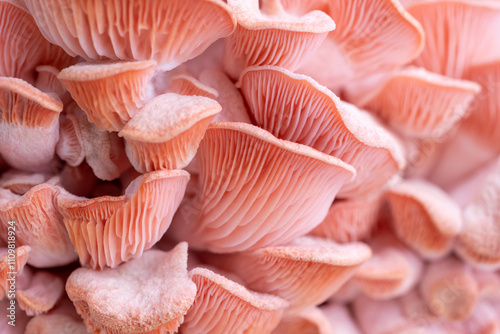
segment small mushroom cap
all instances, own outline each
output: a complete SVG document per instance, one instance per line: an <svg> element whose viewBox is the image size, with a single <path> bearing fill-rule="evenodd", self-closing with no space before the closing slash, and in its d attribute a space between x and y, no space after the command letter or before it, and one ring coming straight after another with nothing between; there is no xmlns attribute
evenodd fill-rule
<svg viewBox="0 0 500 334"><path fill-rule="evenodd" d="M500 30L500 4L496 1L480 1L468 0L458 1L440 0L438 1L420 1L409 7L407 11L421 23L426 37L424 50L414 62L418 66L423 67L430 71L458 79L463 78L471 66L500 59L500 36L494 32ZM448 30L448 34L441 33Z"/></svg>
<svg viewBox="0 0 500 334"><path fill-rule="evenodd" d="M58 140L58 124L59 116L63 106L58 97L46 94L21 79L0 77L0 143L0 154L9 165L20 170L42 172L51 170L51 163L54 157L55 146Z"/></svg>
<svg viewBox="0 0 500 334"><path fill-rule="evenodd" d="M7 189L18 195L22 195L28 191L28 190L37 185L46 182L53 184L57 184L58 178L56 177L51 179L51 175L46 173L35 173L25 172L17 170L9 170L1 174L0 179L0 187Z"/></svg>
<svg viewBox="0 0 500 334"><path fill-rule="evenodd" d="M181 210L174 228L177 237L187 238L192 246L217 252L226 252L250 250L290 241L297 237L307 233L324 219L329 207L340 187L355 175L355 169L339 159L319 152L307 146L278 139L268 132L257 127L243 123L211 123L200 145L199 155L201 170L199 181L200 193Z"/></svg>
<svg viewBox="0 0 500 334"><path fill-rule="evenodd" d="M387 190L387 198L392 213L394 229L399 238L425 258L434 258L443 256L451 250L455 237L462 231L462 215L460 207L452 200L448 194L432 184L423 180L413 179L394 184Z"/></svg>
<svg viewBox="0 0 500 334"><path fill-rule="evenodd" d="M362 107L370 110L393 126L406 134L421 138L443 135L464 116L470 104L481 89L479 85L469 81L454 79L432 73L420 68L407 68L392 74L389 78L381 87L358 103Z"/></svg>
<svg viewBox="0 0 500 334"><path fill-rule="evenodd" d="M360 330L357 324L350 313L346 306L339 304L330 304L322 307L320 309L328 321L333 333L354 334L361 334Z"/></svg>
<svg viewBox="0 0 500 334"><path fill-rule="evenodd" d="M28 260L30 265L40 268L45 268L65 265L74 262L77 257L72 248L71 242L63 223L62 218L57 209L54 201L57 191L56 186L48 183L43 183L32 188L22 196L15 195L10 200L4 201L0 201L0 223L5 227L9 226L9 221L15 221L16 237L16 246L27 245L31 247L31 253ZM7 241L7 234L1 237Z"/></svg>
<svg viewBox="0 0 500 334"><path fill-rule="evenodd" d="M147 252L139 259L135 259L116 268L97 271L81 268L74 271L69 277L66 284L66 290L69 297L73 302L79 314L83 317L87 330L95 332L114 333L122 332L131 333L146 333L175 332L183 320L184 316L193 303L196 293L196 286L190 279L187 272L187 243L180 243L172 251L168 252L153 250Z"/></svg>
<svg viewBox="0 0 500 334"><path fill-rule="evenodd" d="M161 70L169 70L202 53L213 42L232 33L236 23L232 14L225 2L213 0L188 0L162 1L153 3L141 1L116 2L52 0L27 0L26 4L45 37L52 43L59 45L71 55L78 55L88 60L112 59L117 60L146 60L153 59L157 61Z"/></svg>
<svg viewBox="0 0 500 334"><path fill-rule="evenodd" d="M365 244L359 243L340 245L325 239L306 237L301 237L283 246L262 248L251 252L237 253L233 255L226 256L224 269L235 273L242 278L246 286L253 290L267 293L281 297L291 303L286 313L296 313L308 307L321 304L351 277L359 265L371 257L371 251ZM217 256L214 261L219 263Z"/></svg>
<svg viewBox="0 0 500 334"><path fill-rule="evenodd" d="M316 236L332 240L341 243L353 242L362 240L368 237L379 218L379 214L382 204L381 193L376 193L368 196L357 198L342 200L335 200L326 217L317 227L312 230L310 234Z"/></svg>
<svg viewBox="0 0 500 334"><path fill-rule="evenodd" d="M209 97L207 98L216 99L218 96L218 92L213 88L205 84L188 75L182 74L173 77L171 81L171 85L168 89L174 93L183 95L200 96Z"/></svg>
<svg viewBox="0 0 500 334"><path fill-rule="evenodd" d="M335 24L329 16L320 11L314 11L301 16L297 16L287 13L283 8L279 0L271 0L261 1L263 7L259 8L259 0L229 0L228 3L235 15L238 23L235 32L225 40L224 65L227 73L234 78L238 78L239 74L245 67L257 65L277 65L293 70L297 69L308 55L318 48L325 38L327 33L335 29Z"/></svg>
<svg viewBox="0 0 500 334"><path fill-rule="evenodd" d="M186 315L185 322L181 328L183 333L265 333L270 332L279 324L284 308L288 305L286 301L278 297L266 294L259 293L248 290L243 286L206 268L195 268L188 273L197 287L197 292L193 305Z"/></svg>
<svg viewBox="0 0 500 334"><path fill-rule="evenodd" d="M60 277L52 273L40 270L34 273L30 279L29 285L27 288L16 291L16 298L21 308L25 311L27 315L31 316L45 313L52 309L64 293L64 282Z"/></svg>
<svg viewBox="0 0 500 334"><path fill-rule="evenodd" d="M438 316L447 318L455 321L467 319L472 313L478 297L478 285L474 278L471 269L464 263L454 258L449 258L439 261L430 263L427 267L421 281L420 290L423 297L432 312Z"/></svg>
<svg viewBox="0 0 500 334"><path fill-rule="evenodd" d="M300 334L304 333L311 334L332 334L336 333L332 329L327 317L318 307L310 307L293 316L284 318L272 332L272 334ZM343 333L348 334L350 333L340 332Z"/></svg>
<svg viewBox="0 0 500 334"><path fill-rule="evenodd" d="M99 130L118 131L135 115L146 102L147 96L147 86L154 73L156 61L137 61L134 62L80 63L62 70L58 77L71 94L72 97L85 112L89 120L96 125Z"/></svg>
<svg viewBox="0 0 500 334"><path fill-rule="evenodd" d="M67 93L68 93L62 82L58 78L60 71L59 69L53 66L47 65L40 65L35 68L37 73L37 77L35 82L35 86L42 91L48 93L53 93L57 94L64 104L67 104Z"/></svg>
<svg viewBox="0 0 500 334"><path fill-rule="evenodd" d="M163 235L170 225L173 216L183 197L189 177L187 172L180 170L154 172L142 175L136 178L127 188L124 195L119 197L105 196L90 199L80 198L63 191L57 196L57 203L73 245L80 258L81 264L96 269L101 269L107 266L114 267L125 261L135 258L140 257L144 250L151 248Z"/></svg>
<svg viewBox="0 0 500 334"><path fill-rule="evenodd" d="M357 171L357 177L340 191L339 197L352 197L366 194L379 188L404 167L405 162L401 146L397 140L367 113L358 109L354 106L343 102L328 89L307 76L293 73L282 68L269 66L247 68L241 75L239 84L256 123L279 138L310 146L324 153L335 156L353 165Z"/></svg>
<svg viewBox="0 0 500 334"><path fill-rule="evenodd" d="M75 167L81 164L85 158L84 142L83 134L77 117L73 114L66 114L61 119L59 131L60 133L60 138L57 144L56 149L57 155L69 165Z"/></svg>
<svg viewBox="0 0 500 334"><path fill-rule="evenodd" d="M55 333L64 334L89 334L85 326L82 321L77 320L70 316L64 314L56 313L53 314L41 315L35 317L30 320L26 327L25 334L51 334Z"/></svg>
<svg viewBox="0 0 500 334"><path fill-rule="evenodd" d="M341 87L352 81L385 71L391 71L403 65L416 58L420 53L424 45L424 34L421 25L396 0L375 0L371 1L355 0L324 1L307 2L317 5L313 8L325 11L337 24L337 29L329 33L327 38L319 48L298 71L308 75L332 89Z"/></svg>
<svg viewBox="0 0 500 334"><path fill-rule="evenodd" d="M359 267L354 276L354 281L363 293L371 298L379 300L384 300L400 296L405 294L409 291L417 284L422 272L423 265L420 259L409 249L403 245L392 235L384 233L372 239L369 244L373 252L373 256Z"/></svg>

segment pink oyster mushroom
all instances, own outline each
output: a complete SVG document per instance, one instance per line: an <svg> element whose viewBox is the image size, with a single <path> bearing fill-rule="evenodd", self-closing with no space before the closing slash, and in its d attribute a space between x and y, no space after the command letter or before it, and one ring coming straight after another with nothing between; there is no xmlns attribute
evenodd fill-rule
<svg viewBox="0 0 500 334"><path fill-rule="evenodd" d="M399 333L466 334L492 334L500 332L499 133L500 4L493 0L166 0L0 0L0 298L0 309L16 303L16 328L0 320L0 333L53 334L96 333L105 334L242 333L394 334ZM16 269L16 297L9 298L11 269Z"/></svg>

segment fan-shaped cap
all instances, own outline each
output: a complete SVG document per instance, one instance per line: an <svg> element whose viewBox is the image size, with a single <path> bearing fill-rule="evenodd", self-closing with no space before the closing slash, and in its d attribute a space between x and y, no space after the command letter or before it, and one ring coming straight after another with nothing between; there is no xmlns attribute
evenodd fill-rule
<svg viewBox="0 0 500 334"><path fill-rule="evenodd" d="M103 3L99 1L37 0L27 0L26 4L45 37L52 43L59 45L72 55L79 55L87 60L107 58L115 60L142 60L155 59L162 70L169 70L200 54L213 42L232 33L236 22L226 4L221 1L209 0L183 0L151 2L137 1L115 1Z"/></svg>
<svg viewBox="0 0 500 334"><path fill-rule="evenodd" d="M126 148L127 156L136 170L143 172L149 172L154 170L184 168L193 158L206 129L215 115L221 110L221 106L214 100L200 96L185 96L172 93L168 93L159 96L148 102L134 118L120 131L119 136L124 137L127 144Z"/></svg>
<svg viewBox="0 0 500 334"><path fill-rule="evenodd" d="M460 207L443 191L431 183L423 180L414 179L400 182L391 186L387 192L387 198L392 213L394 229L399 238L425 258L434 258L443 256L451 250L455 237L462 231L462 215Z"/></svg>
<svg viewBox="0 0 500 334"><path fill-rule="evenodd" d="M31 275L27 288L16 291L16 298L21 309L25 311L27 315L31 316L45 313L52 309L64 293L64 281L58 276L49 272L39 270Z"/></svg>
<svg viewBox="0 0 500 334"><path fill-rule="evenodd" d="M26 265L31 249L29 246L21 246L14 249L10 248L0 248L0 300L9 295L10 286L12 282L12 277L18 276L22 274L25 265ZM15 291L15 286L13 290Z"/></svg>
<svg viewBox="0 0 500 334"><path fill-rule="evenodd" d="M404 167L405 162L401 147L395 138L377 123L371 116L351 105L344 103L330 91L307 76L292 73L280 67L263 66L249 68L242 73L240 80L241 89L257 124L279 138L310 146L320 151L337 157L353 165L358 172L355 180L343 187L338 196L349 197L362 195L379 188Z"/></svg>
<svg viewBox="0 0 500 334"><path fill-rule="evenodd" d="M373 251L373 257L359 267L354 276L355 283L361 290L366 295L374 299L388 299L403 295L412 289L418 283L422 269L422 262L417 256L403 245L393 236L389 234L384 234L373 238L369 244Z"/></svg>
<svg viewBox="0 0 500 334"><path fill-rule="evenodd" d="M147 95L147 86L154 73L156 61L137 61L134 62L80 63L62 70L58 77L62 81L66 88L70 92L72 97L85 112L89 120L96 125L99 130L120 131L123 127L140 109L146 103Z"/></svg>
<svg viewBox="0 0 500 334"><path fill-rule="evenodd" d="M46 94L21 79L0 77L0 143L0 153L10 166L19 169L29 171L47 171L51 169L50 164L53 160L55 148L58 138L59 115L63 107L59 98Z"/></svg>
<svg viewBox="0 0 500 334"><path fill-rule="evenodd" d="M37 73L37 77L35 82L35 86L42 91L48 93L55 93L66 105L69 101L69 95L67 90L63 84L58 78L60 71L59 69L53 66L49 65L40 65L35 68Z"/></svg>
<svg viewBox="0 0 500 334"><path fill-rule="evenodd" d="M466 78L477 82L481 85L482 89L470 107L470 116L462 122L462 131L464 131L474 138L478 145L483 146L492 150L496 153L500 152L500 84L500 61L498 61L471 67L466 75Z"/></svg>
<svg viewBox="0 0 500 334"><path fill-rule="evenodd" d="M2 56L0 59L0 77L17 77L34 84L35 74L35 68L39 65L63 65L70 61L70 57L66 54L57 54L62 50L58 47L50 44L41 34L33 18L28 11L23 1L13 0L2 0L0 3L0 21L4 23L0 29L0 45L2 45Z"/></svg>
<svg viewBox="0 0 500 334"><path fill-rule="evenodd" d="M43 173L33 173L25 172L17 170L9 170L1 174L0 179L0 187L7 189L18 195L22 195L28 191L28 190L37 185L45 182L56 185L58 181L58 177L53 177L49 174Z"/></svg>
<svg viewBox="0 0 500 334"><path fill-rule="evenodd" d="M189 274L197 288L196 297L192 306L186 315L185 322L181 327L182 332L188 334L193 333L268 333L278 325L287 302L278 297L259 293L248 290L243 286L206 268L194 268Z"/></svg>
<svg viewBox="0 0 500 334"><path fill-rule="evenodd" d="M285 317L272 332L272 334L300 334L304 333L313 334L331 334L336 333L332 329L328 320L324 313L318 307L310 307L293 316Z"/></svg>
<svg viewBox="0 0 500 334"><path fill-rule="evenodd" d="M371 257L371 251L365 244L359 243L340 245L325 239L306 237L301 237L283 246L262 248L251 252L237 253L226 257L224 269L235 273L241 277L247 287L253 290L276 295L288 301L290 304L287 313L297 312L308 307L321 304L347 281L354 273L357 267ZM218 262L217 257L213 260Z"/></svg>
<svg viewBox="0 0 500 334"><path fill-rule="evenodd" d="M323 84L333 89L345 85L351 81L366 77L379 72L394 70L414 59L420 54L424 45L424 34L421 26L396 0L376 0L372 1L354 0L338 0L325 3L315 0L317 8L325 11L337 24L337 29L329 34L325 41L318 50L299 71L311 76Z"/></svg>
<svg viewBox="0 0 500 334"><path fill-rule="evenodd" d="M180 243L172 251L168 252L153 250L147 252L139 259L135 259L114 269L109 268L102 271L97 271L81 268L74 271L69 277L66 284L66 290L69 297L73 302L78 312L83 318L88 330L92 332L115 333L171 333L176 332L186 313L193 303L196 293L196 286L189 278L187 271L187 243Z"/></svg>
<svg viewBox="0 0 500 334"><path fill-rule="evenodd" d="M332 333L355 334L361 334L361 333L357 325L349 311L344 305L338 304L330 304L320 308L326 318L328 319L330 327L332 328Z"/></svg>
<svg viewBox="0 0 500 334"><path fill-rule="evenodd" d="M218 92L218 96L216 99L222 107L222 111L215 116L214 121L221 122L235 122L252 123L248 114L244 101L240 92L226 74L220 70L214 69L207 69L200 73L200 81L206 85L214 88Z"/></svg>
<svg viewBox="0 0 500 334"><path fill-rule="evenodd" d="M445 133L462 118L473 99L481 89L479 85L473 82L455 79L432 73L420 68L407 68L392 74L382 87L373 92L358 104L370 110L402 132L419 138L432 137L439 137Z"/></svg>
<svg viewBox="0 0 500 334"><path fill-rule="evenodd" d="M478 286L470 269L462 262L454 258L449 258L439 261L430 263L427 267L421 281L420 290L423 297L431 311L438 316L447 318L455 321L467 319L471 314L475 306L478 296Z"/></svg>
<svg viewBox="0 0 500 334"><path fill-rule="evenodd" d="M51 334L55 333L64 334L89 334L85 326L81 321L77 320L72 317L65 314L55 313L54 314L40 315L35 317L30 320L26 327L25 334Z"/></svg>
<svg viewBox="0 0 500 334"><path fill-rule="evenodd" d="M471 203L466 206L463 213L464 224L462 232L459 236L457 241L456 250L459 255L467 261L476 266L489 269L496 269L500 268L500 160L496 159L494 168L482 183L478 185L475 191L475 195Z"/></svg>
<svg viewBox="0 0 500 334"><path fill-rule="evenodd" d="M466 0L460 1L440 0L438 1L424 1L416 3L408 8L409 13L417 19L421 24L425 33L425 47L419 57L413 62L417 65L423 67L430 71L454 78L462 78L471 66L499 59L500 55L500 36L495 32L500 30L500 3L493 1L484 1ZM445 30L448 34L442 34Z"/></svg>
<svg viewBox="0 0 500 334"><path fill-rule="evenodd" d="M312 230L310 234L316 236L332 240L340 243L344 243L362 240L369 236L372 230L379 218L379 214L382 204L381 193L375 193L364 197L334 201L326 217L317 227Z"/></svg>
<svg viewBox="0 0 500 334"><path fill-rule="evenodd" d="M57 203L72 242L83 266L90 267L94 269L101 269L107 266L114 267L125 261L135 258L140 257L144 250L151 248L163 235L170 225L173 216L183 197L189 177L187 172L180 170L154 172L142 175L135 179L127 188L124 195L118 197L106 196L90 199L77 197L62 191L57 198Z"/></svg>
<svg viewBox="0 0 500 334"><path fill-rule="evenodd" d="M266 131L254 126L243 123L211 123L200 145L199 155L201 170L199 181L200 190L198 195L181 210L173 231L179 237L188 239L191 246L217 252L229 252L255 249L289 241L308 232L323 220L340 187L355 175L354 168L338 159L324 154L306 146L278 139Z"/></svg>
<svg viewBox="0 0 500 334"><path fill-rule="evenodd" d="M326 37L327 33L335 29L335 24L329 16L319 11L314 11L301 16L297 16L287 13L283 8L279 0L270 0L262 1L262 8L259 8L259 0L246 1L242 0L229 0L228 3L235 14L238 23L235 32L226 39L224 58L224 64L226 71L231 77L236 78L245 67L256 65L275 65L287 68L293 71L299 67L307 56L317 49Z"/></svg>
<svg viewBox="0 0 500 334"><path fill-rule="evenodd" d="M218 98L218 92L210 86L206 85L192 77L188 75L182 74L174 76L171 80L171 84L169 88L171 92L183 95L198 96L202 96L214 99Z"/></svg>
<svg viewBox="0 0 500 334"><path fill-rule="evenodd" d="M54 198L57 192L56 187L48 183L43 183L32 188L22 196L15 196L15 198L4 202L0 202L0 223L4 226L9 226L9 221L15 221L16 237L16 242L17 246L26 245L30 246L32 251L27 262L36 267L54 267L68 264L76 260L76 254L73 252L70 240L62 222L62 218L55 207ZM7 235L2 236L6 241Z"/></svg>

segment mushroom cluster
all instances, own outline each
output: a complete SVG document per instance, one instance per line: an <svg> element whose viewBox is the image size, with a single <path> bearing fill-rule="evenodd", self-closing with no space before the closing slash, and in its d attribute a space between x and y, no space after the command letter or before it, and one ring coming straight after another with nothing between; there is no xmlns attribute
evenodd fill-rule
<svg viewBox="0 0 500 334"><path fill-rule="evenodd" d="M500 334L500 1L491 0L0 0L0 332L7 334L174 334L303 334L389 334L393 333Z"/></svg>

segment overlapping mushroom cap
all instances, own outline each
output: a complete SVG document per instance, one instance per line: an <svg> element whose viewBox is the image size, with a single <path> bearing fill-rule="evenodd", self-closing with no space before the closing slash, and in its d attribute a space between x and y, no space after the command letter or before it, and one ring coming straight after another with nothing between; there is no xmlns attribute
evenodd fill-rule
<svg viewBox="0 0 500 334"><path fill-rule="evenodd" d="M340 196L345 197L360 196L379 188L404 167L405 163L401 147L396 139L366 113L342 101L330 91L307 76L295 74L278 67L265 66L249 68L242 73L240 80L240 86L257 124L279 138L310 146L325 153L339 158L353 165L357 171L356 179L341 189Z"/></svg>
<svg viewBox="0 0 500 334"><path fill-rule="evenodd" d="M117 60L156 60L160 69L169 70L200 54L213 42L232 33L235 26L235 19L225 3L217 0L198 0L152 1L136 0L124 2L116 0L106 2L81 0L77 1L59 0L29 0L25 3L45 37L51 42L60 46L70 55L78 55L88 60L112 59Z"/></svg>
<svg viewBox="0 0 500 334"><path fill-rule="evenodd" d="M114 269L109 268L101 271L79 268L70 275L66 284L66 290L69 297L73 302L78 312L83 318L88 331L104 333L162 333L175 332L183 321L185 315L195 299L197 288L188 276L187 267L187 243L181 243L168 253L156 250L147 251L140 259L135 259Z"/></svg>
<svg viewBox="0 0 500 334"><path fill-rule="evenodd" d="M200 145L199 156L201 171L198 183L199 189L197 196L186 203L177 216L173 228L176 236L189 241L191 246L216 252L229 252L255 249L289 241L308 232L323 220L330 205L341 186L355 175L355 169L339 159L326 155L306 146L278 139L266 131L244 123L211 123Z"/></svg>
<svg viewBox="0 0 500 334"><path fill-rule="evenodd" d="M82 265L96 269L101 269L107 267L116 267L121 263L141 256L144 250L151 248L163 235L170 225L173 216L179 205L184 194L189 177L187 172L179 170L167 171L144 174L135 179L127 188L124 195L119 197L105 196L89 199L78 197L63 191L57 196L57 204L62 215L72 243L79 256Z"/></svg>

